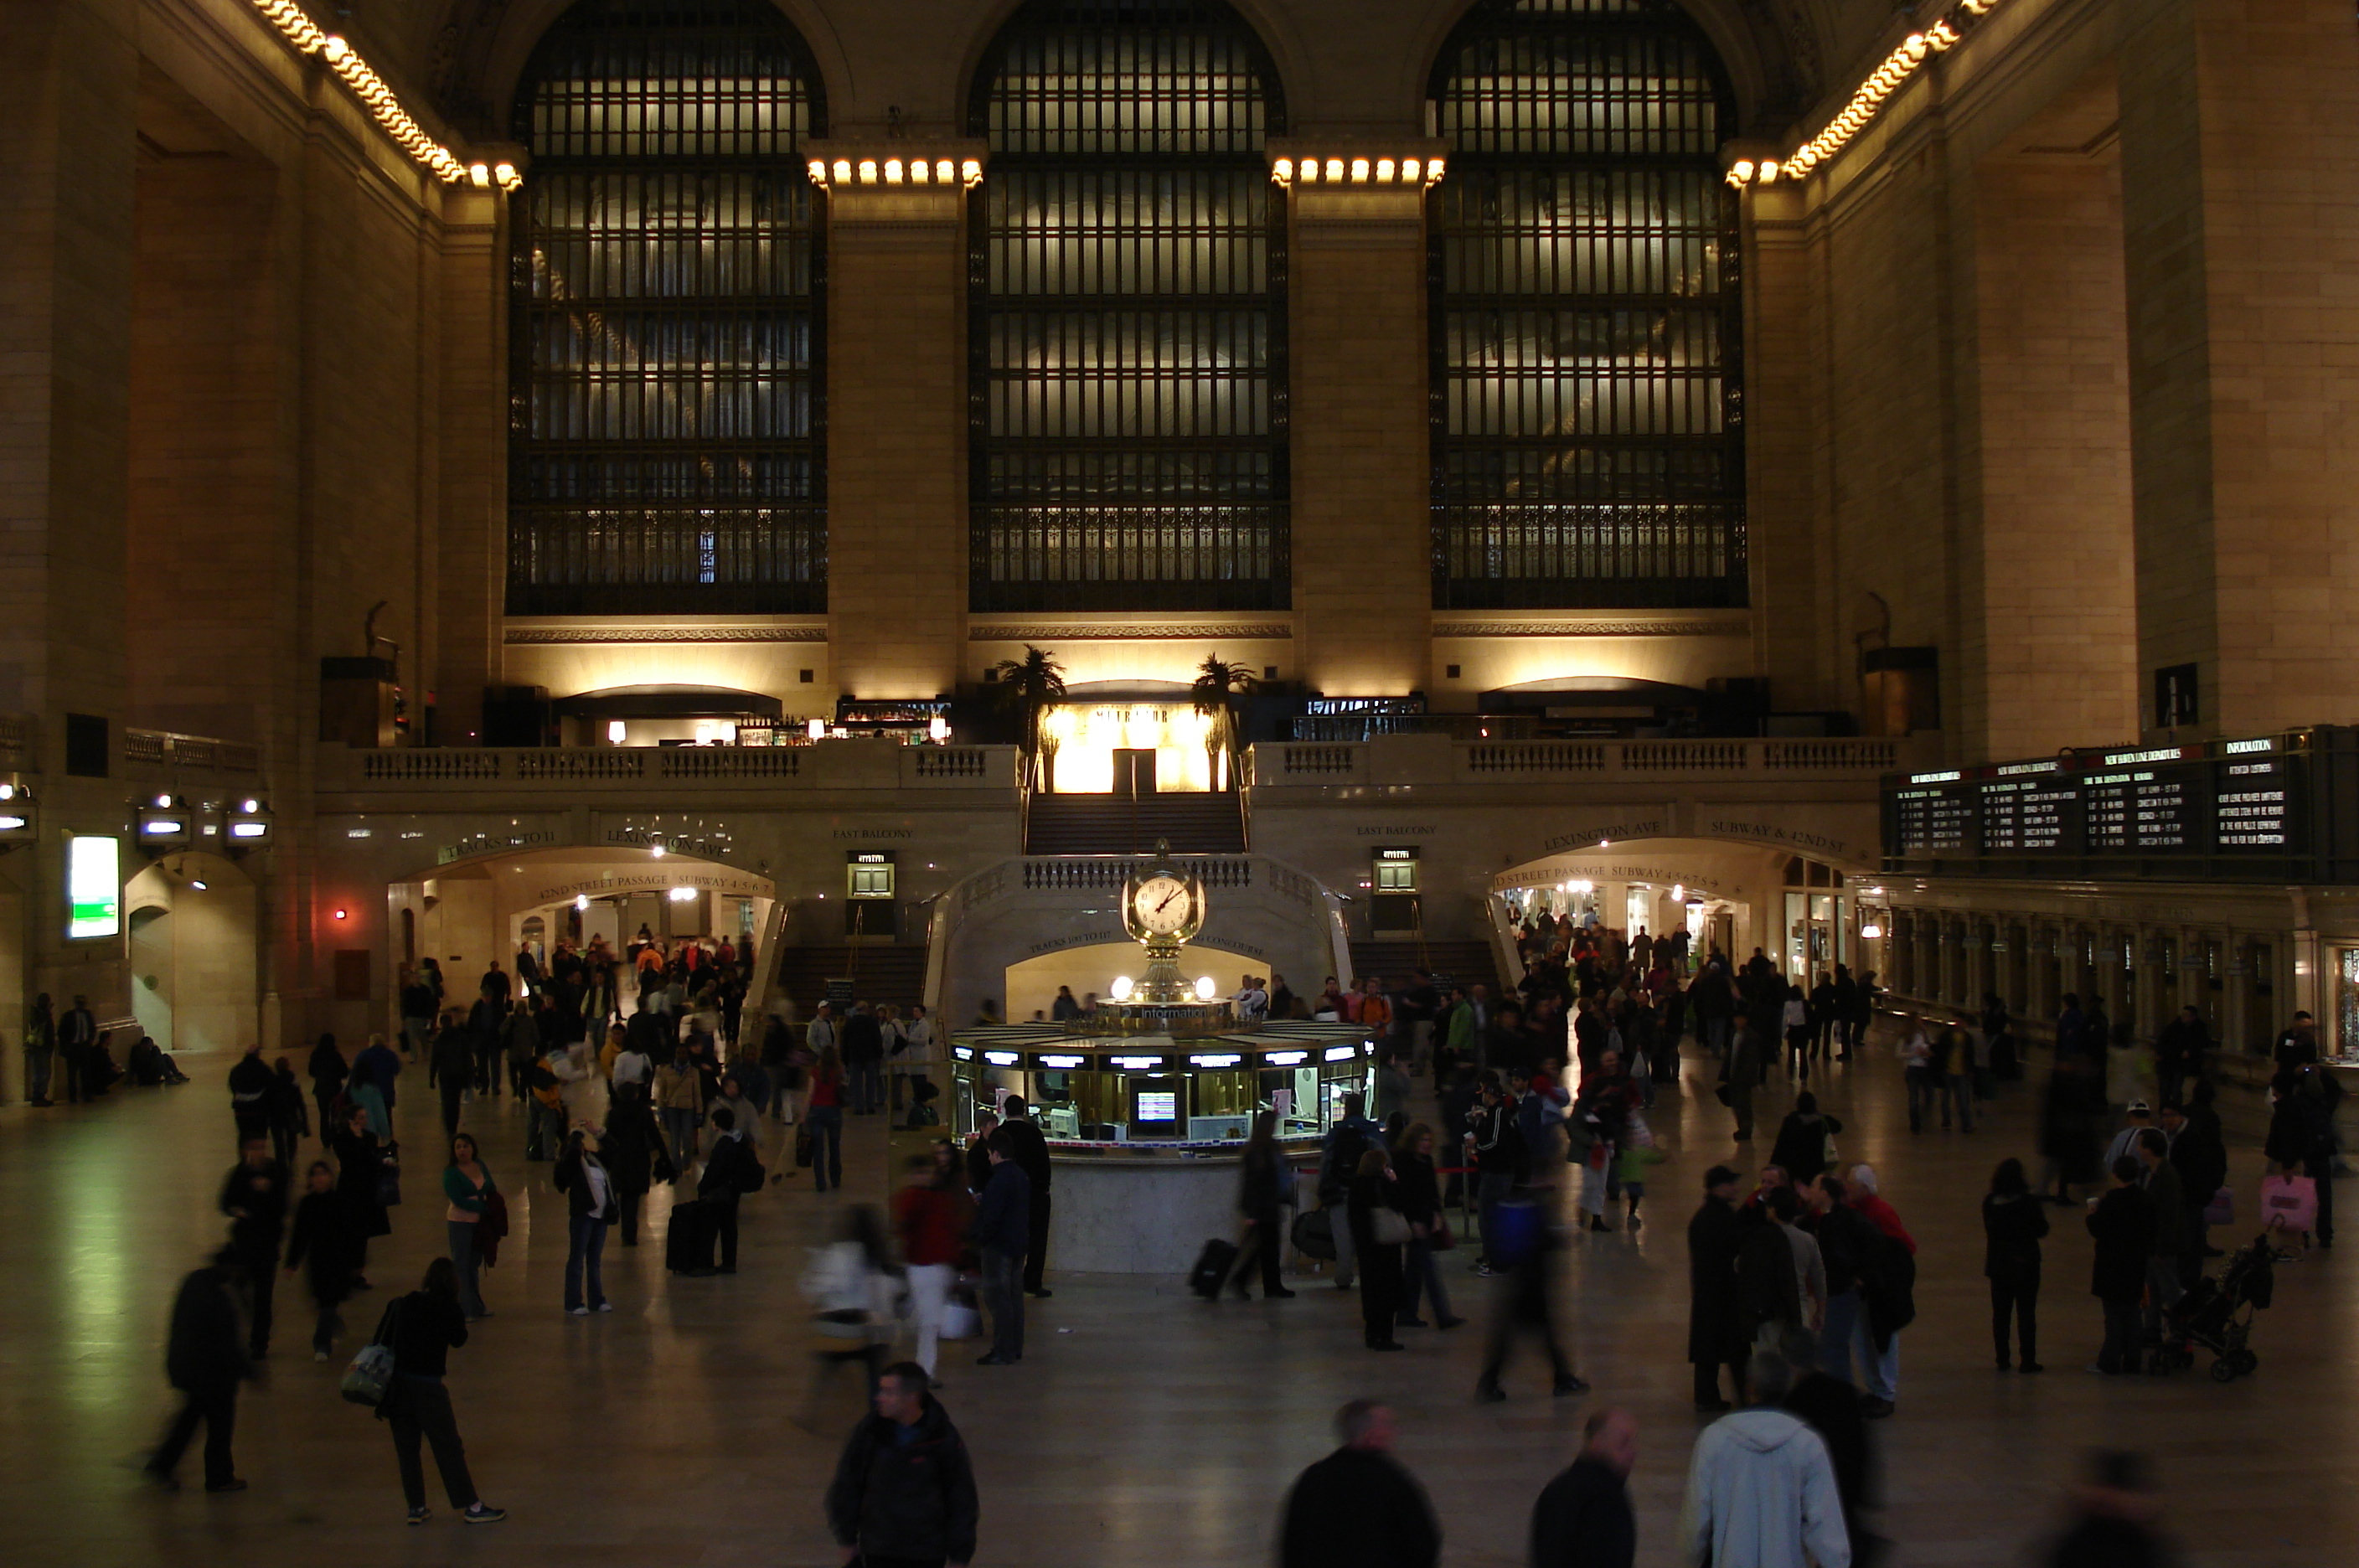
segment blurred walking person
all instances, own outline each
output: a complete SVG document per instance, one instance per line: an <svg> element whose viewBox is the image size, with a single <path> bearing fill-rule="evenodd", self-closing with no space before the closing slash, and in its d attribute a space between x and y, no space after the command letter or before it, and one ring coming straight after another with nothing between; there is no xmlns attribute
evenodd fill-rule
<svg viewBox="0 0 2359 1568"><path fill-rule="evenodd" d="M216 1493L243 1491L248 1484L235 1474L232 1448L238 1384L253 1377L237 1299L243 1269L234 1247L223 1247L209 1265L185 1276L175 1300L168 1334L167 1369L170 1385L183 1395L183 1404L144 1468L148 1479L167 1490L178 1490L176 1470L201 1421L205 1425L205 1490Z"/></svg>
<svg viewBox="0 0 2359 1568"><path fill-rule="evenodd" d="M1610 1408L1593 1412L1585 1422L1583 1445L1574 1462L1545 1486L1535 1505L1530 1524L1529 1549L1531 1568L1632 1568L1636 1552L1636 1520L1626 1481L1636 1456L1637 1427L1628 1410Z"/></svg>
<svg viewBox="0 0 2359 1568"><path fill-rule="evenodd" d="M1437 1568L1440 1559L1441 1530L1424 1488L1392 1454L1397 1430L1393 1410L1377 1401L1355 1399L1340 1409L1335 1422L1343 1446L1304 1470L1288 1495L1282 1514L1278 1568Z"/></svg>

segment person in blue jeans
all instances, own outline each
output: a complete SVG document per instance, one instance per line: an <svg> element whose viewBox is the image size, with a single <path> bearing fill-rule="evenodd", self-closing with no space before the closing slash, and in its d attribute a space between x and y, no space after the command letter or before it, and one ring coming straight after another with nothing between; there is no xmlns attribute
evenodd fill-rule
<svg viewBox="0 0 2359 1568"><path fill-rule="evenodd" d="M616 1212L613 1182L597 1154L597 1141L585 1127L577 1127L570 1134L554 1172L555 1186L569 1196L569 1250L564 1280L564 1309L570 1316L613 1310L603 1289L602 1257L607 1229Z"/></svg>
<svg viewBox="0 0 2359 1568"><path fill-rule="evenodd" d="M831 1043L822 1048L810 1073L810 1098L806 1118L811 1138L811 1161L816 1191L822 1192L842 1185L841 1151L845 1073L837 1047Z"/></svg>

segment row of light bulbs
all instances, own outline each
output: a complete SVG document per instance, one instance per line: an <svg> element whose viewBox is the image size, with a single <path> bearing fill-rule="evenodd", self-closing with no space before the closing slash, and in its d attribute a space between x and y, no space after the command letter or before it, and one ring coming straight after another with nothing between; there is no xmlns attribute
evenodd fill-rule
<svg viewBox="0 0 2359 1568"><path fill-rule="evenodd" d="M950 185L956 183L970 189L981 182L984 166L976 158L960 160L912 158L906 162L898 158L881 160L838 158L832 162L815 158L808 163L807 171L811 183L824 189L832 184Z"/></svg>
<svg viewBox="0 0 2359 1568"><path fill-rule="evenodd" d="M1923 32L1910 34L1863 82L1847 104L1817 135L1784 159L1736 160L1727 171L1728 183L1740 189L1751 183L1770 184L1781 178L1797 182L1831 159L1873 120L1883 105L1932 55L1946 51L1960 42L1968 27L1995 6L1999 0L1960 0L1959 5Z"/></svg>
<svg viewBox="0 0 2359 1568"><path fill-rule="evenodd" d="M520 174L510 162L466 164L427 134L402 107L397 95L346 40L321 29L295 0L253 0L258 10L299 53L321 55L376 120L380 126L411 158L449 184L468 180L480 189L497 183L503 191L513 191L522 184Z"/></svg>
<svg viewBox="0 0 2359 1568"><path fill-rule="evenodd" d="M1442 158L1394 159L1360 158L1307 158L1299 160L1280 157L1272 162L1272 178L1278 185L1321 183L1434 184L1445 177L1446 164Z"/></svg>

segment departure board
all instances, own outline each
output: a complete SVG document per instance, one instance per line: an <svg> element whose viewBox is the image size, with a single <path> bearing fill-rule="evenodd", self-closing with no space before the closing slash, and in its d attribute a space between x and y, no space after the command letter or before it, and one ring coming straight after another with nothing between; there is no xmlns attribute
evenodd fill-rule
<svg viewBox="0 0 2359 1568"><path fill-rule="evenodd" d="M2213 834L2219 851L2229 854L2283 853L2289 842L2293 821L2291 804L2293 768L2289 759L2281 757L2242 756L2213 763Z"/></svg>
<svg viewBox="0 0 2359 1568"><path fill-rule="evenodd" d="M2088 854L2126 853L2131 842L2133 775L2126 772L2096 775L2084 780L2081 792L2083 804L2084 841Z"/></svg>
<svg viewBox="0 0 2359 1568"><path fill-rule="evenodd" d="M1962 782L1962 774L1952 771L1941 774L1914 776L1911 781L1916 787L1898 791L1896 800L1897 842L1914 846L1901 853L1941 856L1972 853L1975 811L1973 789Z"/></svg>
<svg viewBox="0 0 2359 1568"><path fill-rule="evenodd" d="M2337 725L2255 738L2115 750L2065 751L2054 757L1891 777L1885 787L1886 868L2001 875L2169 876L2174 863L2187 862L2187 875L2359 881L2359 729Z"/></svg>
<svg viewBox="0 0 2359 1568"><path fill-rule="evenodd" d="M2131 848L2139 853L2181 849L2196 842L2192 795L2201 781L2178 772L2139 771L2135 777L2132 791Z"/></svg>
<svg viewBox="0 0 2359 1568"><path fill-rule="evenodd" d="M2082 796L2078 787L2070 781L2049 779L2029 784L2019 797L2022 848L2027 854L2054 854L2065 848L2069 836L2079 833L2078 814Z"/></svg>

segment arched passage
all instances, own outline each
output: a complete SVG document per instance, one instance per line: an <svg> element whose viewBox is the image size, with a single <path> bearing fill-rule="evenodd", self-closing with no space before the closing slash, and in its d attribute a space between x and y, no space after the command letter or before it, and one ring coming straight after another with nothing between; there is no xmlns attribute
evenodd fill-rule
<svg viewBox="0 0 2359 1568"><path fill-rule="evenodd" d="M131 877L125 889L132 1008L141 1031L172 1052L238 1051L258 1037L259 1015L255 940L256 893L242 867L225 858L191 850L154 862Z"/></svg>
<svg viewBox="0 0 2359 1568"><path fill-rule="evenodd" d="M418 964L431 960L441 973L446 1007L473 1001L479 981L494 962L513 975L521 946L530 942L537 964L545 964L561 942L580 951L600 937L618 951L640 932L667 945L726 939L741 950L750 939L760 948L775 927L776 887L770 878L712 859L636 847L584 846L503 852L455 860L390 884L386 890L394 950L388 956L397 997L405 961L399 932L414 931ZM365 1027L386 1027L381 1018Z"/></svg>
<svg viewBox="0 0 2359 1568"><path fill-rule="evenodd" d="M1854 868L1779 848L1705 837L1665 837L1607 841L1538 857L1504 870L1493 877L1486 903L1495 937L1502 945L1504 972L1513 975L1517 940L1542 940L1567 926L1603 926L1634 942L1642 933L1658 940L1682 931L1698 959L1716 948L1740 961L1757 948L1785 975L1829 972L1837 964L1875 968L1876 939L1862 936L1874 917L1863 913L1862 897L1871 886Z"/></svg>

